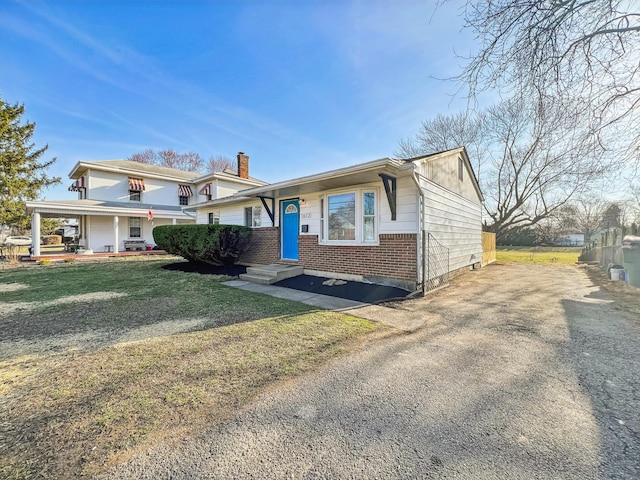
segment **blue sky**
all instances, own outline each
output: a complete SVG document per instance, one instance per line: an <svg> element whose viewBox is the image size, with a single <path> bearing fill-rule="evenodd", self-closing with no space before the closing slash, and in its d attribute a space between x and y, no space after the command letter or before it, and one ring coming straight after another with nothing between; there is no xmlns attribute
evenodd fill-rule
<svg viewBox="0 0 640 480"><path fill-rule="evenodd" d="M76 198L68 189L67 175L78 160L120 159L148 148L198 152L204 158L221 155L234 159L239 150L250 155L250 174L266 181L278 181L393 155L400 138L415 135L422 120L465 108L464 98L452 98L457 85L436 79L458 74L463 61L455 54L468 54L473 45L469 32L464 31L455 2L436 9L436 0L352 1L345 0L305 1L28 1L20 2L0 1L0 49L3 55L0 70L0 94L5 102L26 104L26 119L36 122L35 145L50 145L45 158L58 157L50 174L63 177L63 184L43 192L46 199Z"/></svg>

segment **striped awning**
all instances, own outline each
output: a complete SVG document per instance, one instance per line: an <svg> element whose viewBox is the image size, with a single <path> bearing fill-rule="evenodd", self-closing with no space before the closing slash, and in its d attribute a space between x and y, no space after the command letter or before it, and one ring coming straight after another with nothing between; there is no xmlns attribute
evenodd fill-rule
<svg viewBox="0 0 640 480"><path fill-rule="evenodd" d="M207 183L199 192L199 194L204 195L211 195L211 183Z"/></svg>
<svg viewBox="0 0 640 480"><path fill-rule="evenodd" d="M68 189L68 191L73 191L77 192L81 189L85 188L85 178L86 177L82 176L74 182L71 185Z"/></svg>
<svg viewBox="0 0 640 480"><path fill-rule="evenodd" d="M144 179L135 178L129 178L128 182L129 184L129 190L132 191L144 191L145 189Z"/></svg>
<svg viewBox="0 0 640 480"><path fill-rule="evenodd" d="M179 185L179 196L188 197L193 196L193 193L190 187L190 186L183 185Z"/></svg>

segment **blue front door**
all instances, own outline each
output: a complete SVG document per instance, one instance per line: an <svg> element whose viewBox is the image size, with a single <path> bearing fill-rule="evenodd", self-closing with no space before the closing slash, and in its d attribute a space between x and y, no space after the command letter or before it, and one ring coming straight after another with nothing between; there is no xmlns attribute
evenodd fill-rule
<svg viewBox="0 0 640 480"><path fill-rule="evenodd" d="M282 259L298 260L298 244L299 222L299 205L298 200L288 200L282 202Z"/></svg>

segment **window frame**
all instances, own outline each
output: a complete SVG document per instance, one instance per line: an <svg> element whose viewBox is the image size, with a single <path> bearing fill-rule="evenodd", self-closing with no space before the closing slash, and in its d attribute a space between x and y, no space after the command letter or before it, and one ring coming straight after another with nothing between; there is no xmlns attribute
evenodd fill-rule
<svg viewBox="0 0 640 480"><path fill-rule="evenodd" d="M351 245L374 246L379 245L380 209L379 204L381 200L379 189L375 187L368 188L347 189L328 192L320 197L320 228L319 243L325 245ZM343 195L346 194L355 194L355 240L329 240L329 209L330 197ZM374 205L373 214L365 216L373 218L373 239L369 240L364 240L364 229L365 219L364 198L367 193L373 193Z"/></svg>
<svg viewBox="0 0 640 480"><path fill-rule="evenodd" d="M179 206L188 206L189 204L189 196L183 196L179 195Z"/></svg>
<svg viewBox="0 0 640 480"><path fill-rule="evenodd" d="M262 206L258 205L254 205L252 206L244 207L244 220L245 226L252 228L262 228Z"/></svg>
<svg viewBox="0 0 640 480"><path fill-rule="evenodd" d="M142 194L143 193L139 190L129 190L129 201L141 202Z"/></svg>
<svg viewBox="0 0 640 480"><path fill-rule="evenodd" d="M214 225L220 224L220 216L219 212L208 212L208 224L216 224Z"/></svg>
<svg viewBox="0 0 640 480"><path fill-rule="evenodd" d="M142 238L142 218L140 217L129 217L128 226L128 231L129 237L127 238ZM132 228L138 228L139 230L139 235L132 235ZM137 220L138 224L139 225L133 225L132 223L136 220Z"/></svg>

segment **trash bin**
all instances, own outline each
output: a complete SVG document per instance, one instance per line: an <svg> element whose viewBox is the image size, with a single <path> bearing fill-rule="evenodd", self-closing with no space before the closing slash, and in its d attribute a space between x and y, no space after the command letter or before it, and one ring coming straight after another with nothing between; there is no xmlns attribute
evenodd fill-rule
<svg viewBox="0 0 640 480"><path fill-rule="evenodd" d="M612 281L625 281L626 278L625 273L624 267L620 265L612 265L609 269L609 276Z"/></svg>
<svg viewBox="0 0 640 480"><path fill-rule="evenodd" d="M623 263L626 271L629 284L640 288L640 237L636 236L629 236L624 237L622 246L623 258Z"/></svg>

